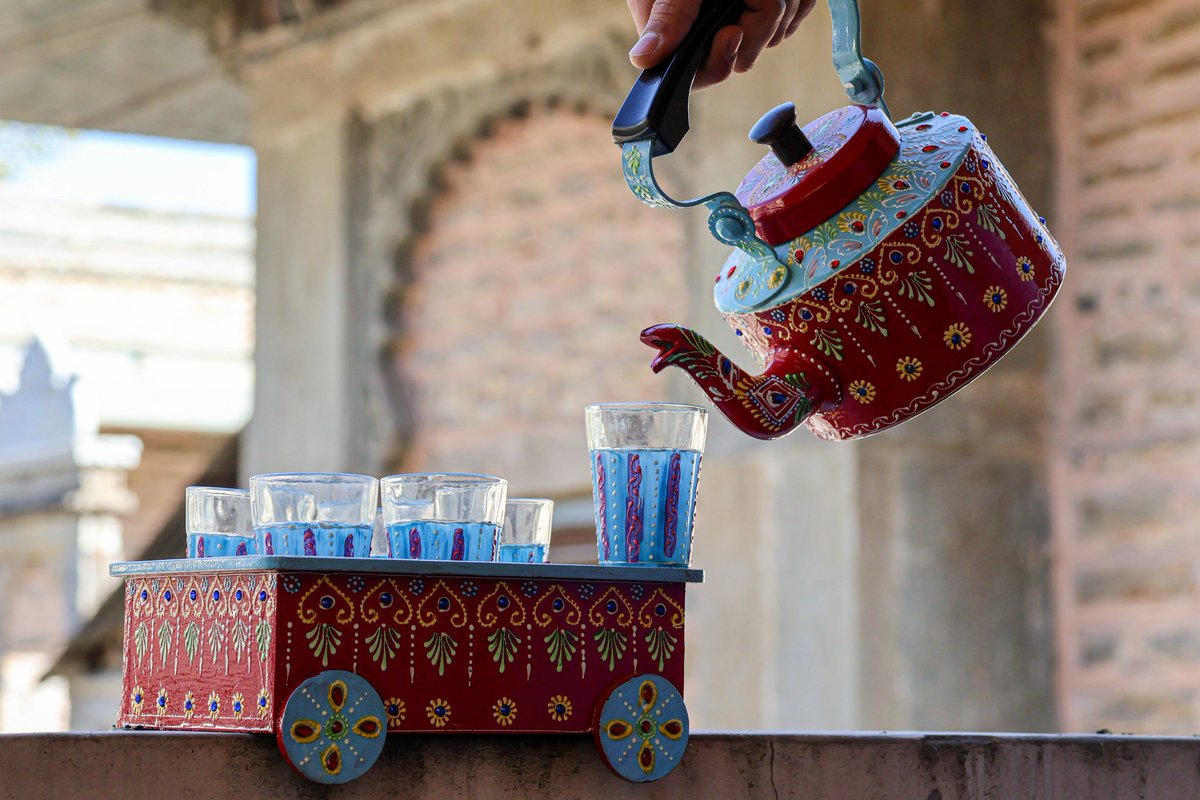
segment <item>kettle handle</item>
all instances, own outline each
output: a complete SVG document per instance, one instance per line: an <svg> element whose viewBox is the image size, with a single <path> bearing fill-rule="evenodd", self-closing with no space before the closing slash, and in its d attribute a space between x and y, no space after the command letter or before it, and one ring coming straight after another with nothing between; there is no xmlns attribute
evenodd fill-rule
<svg viewBox="0 0 1200 800"><path fill-rule="evenodd" d="M641 73L614 119L612 134L615 143L620 144L650 140L653 144L649 155L657 157L673 152L689 129L689 99L693 81L710 49L716 33L723 27L736 23L746 8L743 0L703 0L697 19L675 52L661 63ZM858 0L828 0L831 14L833 63L845 90L853 102L878 107L891 117L883 98L884 84L880 68L861 54L861 21Z"/></svg>
<svg viewBox="0 0 1200 800"><path fill-rule="evenodd" d="M716 33L721 29L737 22L746 7L742 0L703 0L696 21L674 53L659 64L642 72L615 117L612 132L614 142L620 144L650 139L654 144L650 155L659 156L673 152L689 129L689 99L694 79L710 49Z"/></svg>
<svg viewBox="0 0 1200 800"><path fill-rule="evenodd" d="M861 17L858 0L829 0L832 25L832 58L834 66L848 96L854 103L878 107L891 119L891 114L883 98L884 82L880 69L874 62L863 57L861 50Z"/></svg>

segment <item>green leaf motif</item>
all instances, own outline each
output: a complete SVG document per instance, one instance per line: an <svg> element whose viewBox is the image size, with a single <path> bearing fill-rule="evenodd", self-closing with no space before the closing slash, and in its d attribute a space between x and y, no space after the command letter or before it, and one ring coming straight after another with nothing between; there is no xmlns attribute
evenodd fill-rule
<svg viewBox="0 0 1200 800"><path fill-rule="evenodd" d="M208 632L208 638L211 656L214 661L217 658L219 653L223 650L225 637L225 629L223 623L214 621Z"/></svg>
<svg viewBox="0 0 1200 800"><path fill-rule="evenodd" d="M514 660L517 648L521 640L514 632L506 628L500 628L488 636L488 650L492 655L493 660L499 664L499 672L504 673L506 665Z"/></svg>
<svg viewBox="0 0 1200 800"><path fill-rule="evenodd" d="M146 622L141 622L135 631L134 641L139 665L143 662L148 646L148 628Z"/></svg>
<svg viewBox="0 0 1200 800"><path fill-rule="evenodd" d="M664 629L660 628L654 628L648 632L645 639L651 659L657 662L658 670L663 670L665 662L674 654L677 638Z"/></svg>
<svg viewBox="0 0 1200 800"><path fill-rule="evenodd" d="M271 641L271 628L270 623L266 620L260 620L256 628L256 640L260 661L264 663L268 660Z"/></svg>
<svg viewBox="0 0 1200 800"><path fill-rule="evenodd" d="M1002 239L1006 238L1004 232L998 227L999 219L999 215L997 209L990 204L979 204L977 211L977 221L980 227L997 235Z"/></svg>
<svg viewBox="0 0 1200 800"><path fill-rule="evenodd" d="M551 661L555 663L557 672L561 672L564 661L571 661L577 649L578 636L572 632L559 628L553 631L545 637L544 641L547 645L547 652Z"/></svg>
<svg viewBox="0 0 1200 800"><path fill-rule="evenodd" d="M372 660L377 663L382 671L386 671L389 660L393 659L398 651L401 643L401 637L398 631L383 623L376 631L366 638L365 642L369 649Z"/></svg>
<svg viewBox="0 0 1200 800"><path fill-rule="evenodd" d="M424 644L426 655L432 665L437 667L439 676L444 675L445 668L453 659L456 653L457 643L449 634L439 632L432 635Z"/></svg>
<svg viewBox="0 0 1200 800"><path fill-rule="evenodd" d="M158 638L160 657L160 661L163 665L166 663L173 644L173 628L169 622L163 620L158 633Z"/></svg>
<svg viewBox="0 0 1200 800"><path fill-rule="evenodd" d="M909 274L902 279L898 287L897 292L900 296L910 298L918 302L924 302L933 307L935 303L931 293L932 281L925 271L918 271Z"/></svg>
<svg viewBox="0 0 1200 800"><path fill-rule="evenodd" d="M857 201L859 207L864 211L868 213L875 211L884 211L888 197L882 192L876 189L862 192Z"/></svg>
<svg viewBox="0 0 1200 800"><path fill-rule="evenodd" d="M247 650L249 641L249 628L240 618L235 624L232 633L232 643L235 655L235 661L240 661L244 652Z"/></svg>
<svg viewBox="0 0 1200 800"><path fill-rule="evenodd" d="M626 152L626 161L628 169L632 172L640 172L641 168L641 154L635 147L631 147Z"/></svg>
<svg viewBox="0 0 1200 800"><path fill-rule="evenodd" d="M810 343L826 355L834 358L840 362L842 359L843 343L841 337L831 331L821 330L819 329L815 331L814 336Z"/></svg>
<svg viewBox="0 0 1200 800"><path fill-rule="evenodd" d="M946 259L960 269L965 268L969 274L974 274L974 269L969 260L975 254L968 246L968 241L965 235L957 234L946 237Z"/></svg>
<svg viewBox="0 0 1200 800"><path fill-rule="evenodd" d="M616 662L622 658L627 648L627 637L619 630L601 627L594 635L594 640L597 644L597 649L602 661L607 662L610 672L614 671Z"/></svg>
<svg viewBox="0 0 1200 800"><path fill-rule="evenodd" d="M815 245L822 248L827 247L837 236L838 232L835 223L827 223L814 228L810 235Z"/></svg>
<svg viewBox="0 0 1200 800"><path fill-rule="evenodd" d="M789 373L783 376L783 380L789 384L803 391L808 391L810 387L808 380L803 372Z"/></svg>
<svg viewBox="0 0 1200 800"><path fill-rule="evenodd" d="M885 337L889 334L885 325L886 317L883 305L880 301L864 301L859 304L856 317L856 322L868 330L879 333Z"/></svg>
<svg viewBox="0 0 1200 800"><path fill-rule="evenodd" d="M200 635L199 628L196 622L192 621L188 625L184 632L185 649L188 655L189 664L194 660L199 650L200 642Z"/></svg>
<svg viewBox="0 0 1200 800"><path fill-rule="evenodd" d="M320 658L323 667L328 666L328 660L330 656L335 654L341 642L341 631L328 623L319 623L308 632L305 636L315 657Z"/></svg>
<svg viewBox="0 0 1200 800"><path fill-rule="evenodd" d="M639 185L631 186L631 191L641 200L646 203L654 203L654 198L652 194L646 187Z"/></svg>

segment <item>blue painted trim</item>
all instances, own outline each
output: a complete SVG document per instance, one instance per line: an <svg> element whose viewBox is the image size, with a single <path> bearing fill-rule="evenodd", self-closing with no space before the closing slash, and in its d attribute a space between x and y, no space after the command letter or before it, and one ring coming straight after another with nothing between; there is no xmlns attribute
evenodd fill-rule
<svg viewBox="0 0 1200 800"><path fill-rule="evenodd" d="M384 574L419 576L429 575L490 578L516 578L673 583L703 583L703 570L663 566L610 566L555 564L523 564L488 562L421 561L402 559L362 558L334 558L291 556L245 556L216 558L118 562L110 565L110 575L117 577L134 577L166 573L202 573L252 571L271 571Z"/></svg>

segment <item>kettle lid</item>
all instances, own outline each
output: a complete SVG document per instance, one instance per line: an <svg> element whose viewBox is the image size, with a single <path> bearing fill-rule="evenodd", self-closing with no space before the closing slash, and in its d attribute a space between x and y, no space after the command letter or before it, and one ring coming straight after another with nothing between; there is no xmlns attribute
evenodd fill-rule
<svg viewBox="0 0 1200 800"><path fill-rule="evenodd" d="M770 245L777 245L796 239L843 209L876 181L899 151L901 137L883 110L872 106L850 105L831 111L802 128L797 127L794 105L786 103L768 112L750 132L751 139L771 146L773 152L765 156L746 176L734 194L750 214L760 237Z"/></svg>

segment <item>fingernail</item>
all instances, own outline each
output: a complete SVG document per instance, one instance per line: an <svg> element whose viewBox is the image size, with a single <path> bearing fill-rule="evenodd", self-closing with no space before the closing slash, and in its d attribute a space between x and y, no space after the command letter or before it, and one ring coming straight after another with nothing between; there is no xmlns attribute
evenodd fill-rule
<svg viewBox="0 0 1200 800"><path fill-rule="evenodd" d="M642 35L634 46L628 53L631 58L647 55L656 50L661 40L661 35L655 31L647 30Z"/></svg>

